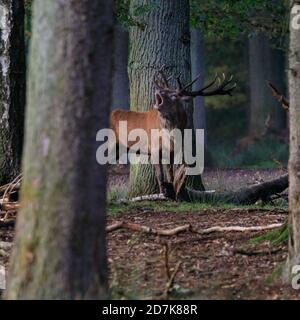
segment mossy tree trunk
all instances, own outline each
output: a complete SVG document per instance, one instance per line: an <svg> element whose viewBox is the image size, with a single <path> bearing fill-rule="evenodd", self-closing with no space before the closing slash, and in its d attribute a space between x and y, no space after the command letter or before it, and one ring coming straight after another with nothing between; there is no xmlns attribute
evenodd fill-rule
<svg viewBox="0 0 300 320"><path fill-rule="evenodd" d="M99 129L108 127L108 117L111 99L110 83L112 76L111 64L113 36L112 1L101 0L67 1L35 0L33 11L33 35L30 54L28 97L28 106L26 114L26 138L23 170L24 178L21 193L21 209L19 213L16 230L15 247L12 258L6 299L98 299L105 298L107 294L107 278L105 232L106 168L96 163L96 134Z"/></svg>
<svg viewBox="0 0 300 320"><path fill-rule="evenodd" d="M300 264L300 30L297 30L291 27L290 34L289 78L290 102L289 116L290 122L290 149L289 172L289 206L290 210L289 225L290 232L289 233L289 249L288 270L290 273L292 266Z"/></svg>
<svg viewBox="0 0 300 320"><path fill-rule="evenodd" d="M25 93L25 53L24 30L24 4L23 0L0 0L0 184L8 183L20 173L20 168L22 152L24 119Z"/></svg>
<svg viewBox="0 0 300 320"><path fill-rule="evenodd" d="M167 74L176 76L181 73L181 78L184 83L190 81L191 77L190 39L189 20L189 0L152 0L150 10L147 10L143 17L136 17L139 21L136 26L130 27L129 37L130 45L129 64L128 68L129 72L130 92L130 109L136 111L142 111L149 110L154 105L154 87L152 80L155 71L159 69L164 65ZM155 177L154 171L152 165L132 165L130 172L130 180L129 195L132 196L155 193L159 190ZM135 9L150 3L146 0L132 0L130 3L130 11L133 15ZM189 120L189 128L193 127L193 109L192 104L186 106ZM201 176L196 178L192 177L193 186L202 185ZM175 76L171 82L174 87L176 86Z"/></svg>

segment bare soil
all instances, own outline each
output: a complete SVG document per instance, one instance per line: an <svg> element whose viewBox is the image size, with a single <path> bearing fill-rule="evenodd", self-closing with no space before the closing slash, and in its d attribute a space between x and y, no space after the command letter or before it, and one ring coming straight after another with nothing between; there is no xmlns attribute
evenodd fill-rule
<svg viewBox="0 0 300 320"><path fill-rule="evenodd" d="M209 299L295 299L300 298L300 293L292 289L291 285L285 284L281 279L281 267L283 267L287 257L287 245L283 244L276 246L265 243L253 245L249 241L263 232L225 232L199 236L188 232L182 233L168 238L134 232L124 229L108 234L108 252L111 274L112 286L120 296L161 298L168 281L167 276L164 244L168 243L170 249L169 257L171 274L178 262L182 263L174 282L174 288L169 297ZM225 210L220 209L216 210L204 210L196 213L144 212L128 212L118 218L109 218L107 223L112 224L121 219L130 222L162 229L168 229L189 223L200 229L216 226L261 226L285 221L286 216L284 212L236 209Z"/></svg>
<svg viewBox="0 0 300 320"><path fill-rule="evenodd" d="M228 299L300 299L300 292L292 289L291 284L283 282L281 275L287 256L287 244L273 245L267 242L251 245L250 240L266 232L222 232L205 235L198 235L188 232L184 232L172 237L162 237L123 229L108 233L108 255L110 275L110 286L114 298L149 298L154 299L165 298ZM283 210L249 209L238 208L234 209L207 209L196 212L159 212L144 209L141 202L141 206L130 210L124 204L124 211L122 215L108 217L108 226L122 220L161 229L168 229L187 224L191 224L198 229L208 228L214 226L262 226L286 221L288 213ZM204 181L208 189L225 188L237 188L254 182L273 178L285 172L285 170L213 170L205 172ZM128 170L125 166L111 170L109 185L118 184L127 184L128 176ZM0 228L0 241L12 241L14 234L13 228ZM179 262L180 266L167 297L165 291L168 282L167 269L171 275ZM8 267L8 258L0 255L0 265ZM166 245L169 249L168 256L168 267L166 267ZM224 181L224 187L220 182Z"/></svg>

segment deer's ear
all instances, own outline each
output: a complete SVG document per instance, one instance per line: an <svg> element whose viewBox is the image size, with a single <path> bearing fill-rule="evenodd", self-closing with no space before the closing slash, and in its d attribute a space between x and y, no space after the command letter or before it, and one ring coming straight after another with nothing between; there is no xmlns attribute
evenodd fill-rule
<svg viewBox="0 0 300 320"><path fill-rule="evenodd" d="M183 96L180 98L182 102L188 102L192 101L193 97L187 96Z"/></svg>

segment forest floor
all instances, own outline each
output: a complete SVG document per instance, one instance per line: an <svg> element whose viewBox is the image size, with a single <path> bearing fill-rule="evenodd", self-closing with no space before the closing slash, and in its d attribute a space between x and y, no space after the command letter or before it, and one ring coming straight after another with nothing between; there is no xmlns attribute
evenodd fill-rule
<svg viewBox="0 0 300 320"><path fill-rule="evenodd" d="M172 236L159 236L122 228L108 233L108 256L110 275L110 286L113 298L138 299L148 298L153 299L168 298L193 299L300 299L300 291L293 290L291 284L285 284L280 277L287 257L287 243L282 243L275 245L269 242L253 243L251 240L269 231L218 232L200 235L188 231ZM175 203L171 202L152 202L124 203L109 202L108 225L123 221L159 229L171 229L188 224L199 230L216 226L239 226L243 227L264 226L277 223L284 223L287 218L287 208L284 204L279 207L261 207L257 206L245 207L211 207L200 204ZM210 170L205 173L204 180L207 189L237 189L242 186L270 179L282 174L286 170L248 170ZM109 182L110 189L116 188L122 194L121 188L127 188L128 170L121 167L111 171ZM13 241L14 228L1 228L0 233L0 241ZM8 266L8 258L0 255L0 266ZM173 283L168 283L168 275L174 275Z"/></svg>

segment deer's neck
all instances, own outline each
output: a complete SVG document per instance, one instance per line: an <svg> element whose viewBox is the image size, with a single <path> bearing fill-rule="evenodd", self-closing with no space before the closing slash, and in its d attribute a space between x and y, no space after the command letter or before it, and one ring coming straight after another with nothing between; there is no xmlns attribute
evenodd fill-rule
<svg viewBox="0 0 300 320"><path fill-rule="evenodd" d="M179 129L183 130L186 126L186 121L187 117L185 111L178 113L168 113L164 114L159 112L159 115L162 128L169 130L178 129Z"/></svg>

